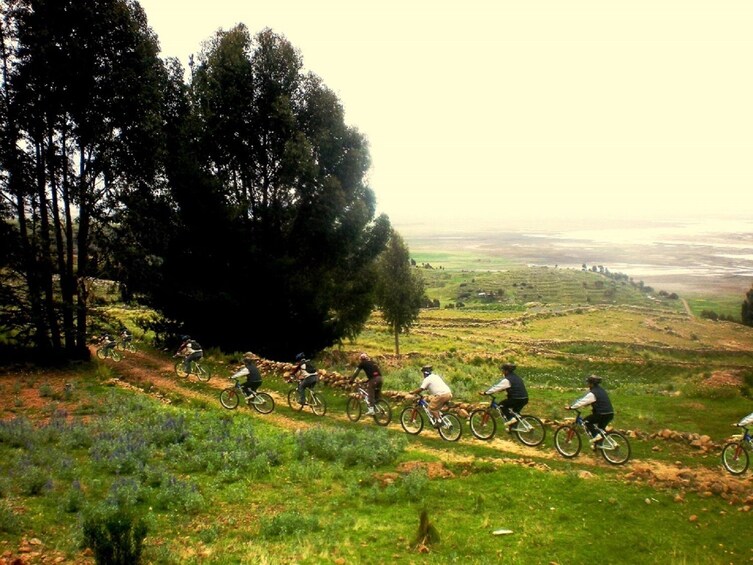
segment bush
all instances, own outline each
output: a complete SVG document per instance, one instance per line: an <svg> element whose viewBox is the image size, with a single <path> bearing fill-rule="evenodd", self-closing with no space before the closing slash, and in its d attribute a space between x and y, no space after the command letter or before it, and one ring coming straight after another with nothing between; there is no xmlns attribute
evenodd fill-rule
<svg viewBox="0 0 753 565"><path fill-rule="evenodd" d="M22 525L20 517L16 514L14 512L11 506L7 501L1 500L0 503L0 532L11 533L19 533L22 529Z"/></svg>
<svg viewBox="0 0 753 565"><path fill-rule="evenodd" d="M296 510L275 515L264 525L261 532L263 537L272 538L286 537L291 535L300 536L307 533L317 531L321 529L318 519L312 516L305 516Z"/></svg>
<svg viewBox="0 0 753 565"><path fill-rule="evenodd" d="M100 506L89 513L84 520L83 527L83 545L92 549L97 564L118 565L131 565L140 563L143 543L147 533L147 527L143 519L136 517L132 512L120 507Z"/></svg>
<svg viewBox="0 0 753 565"><path fill-rule="evenodd" d="M339 461L346 467L356 466L375 467L389 464L395 461L405 448L407 441L403 436L396 436L390 437L385 430L355 430L351 429L339 430L332 430L316 427L296 434L296 456L300 459L310 456L325 461Z"/></svg>

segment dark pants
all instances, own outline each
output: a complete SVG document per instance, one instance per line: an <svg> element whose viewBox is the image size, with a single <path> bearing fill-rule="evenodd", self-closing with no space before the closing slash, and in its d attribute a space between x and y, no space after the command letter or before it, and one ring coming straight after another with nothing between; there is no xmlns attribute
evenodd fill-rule
<svg viewBox="0 0 753 565"><path fill-rule="evenodd" d="M368 404L373 407L377 401L381 399L381 393L383 381L383 378L380 374L367 380L366 386L368 398Z"/></svg>
<svg viewBox="0 0 753 565"><path fill-rule="evenodd" d="M184 362L184 369L186 373L190 372L191 361L197 361L203 357L203 351L198 351L190 354L185 357Z"/></svg>
<svg viewBox="0 0 753 565"><path fill-rule="evenodd" d="M585 417L584 420L587 429L591 436L595 436L596 432L595 426L598 426L601 430L605 430L606 427L612 420L615 414L611 413L609 414L591 414Z"/></svg>
<svg viewBox="0 0 753 565"><path fill-rule="evenodd" d="M262 381L254 381L250 382L246 381L242 386L242 387L247 396L251 391L256 392L262 383Z"/></svg>
<svg viewBox="0 0 753 565"><path fill-rule="evenodd" d="M512 416L511 409L519 414L522 409L529 402L528 398L507 398L500 403L501 410L508 421Z"/></svg>
<svg viewBox="0 0 753 565"><path fill-rule="evenodd" d="M299 403L304 405L305 401L305 388L313 388L318 381L318 375L314 374L307 377L299 381L298 386Z"/></svg>

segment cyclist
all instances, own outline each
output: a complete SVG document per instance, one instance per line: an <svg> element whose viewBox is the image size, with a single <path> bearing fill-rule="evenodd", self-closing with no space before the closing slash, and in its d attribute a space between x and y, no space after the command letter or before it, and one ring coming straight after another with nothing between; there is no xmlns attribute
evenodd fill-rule
<svg viewBox="0 0 753 565"><path fill-rule="evenodd" d="M98 342L105 355L111 355L114 348L117 342L109 333L104 333L100 338Z"/></svg>
<svg viewBox="0 0 753 565"><path fill-rule="evenodd" d="M359 355L359 363L355 371L350 378L350 383L353 383L359 371L363 370L367 379L366 386L368 397L367 401L368 405L368 409L365 415L373 415L376 402L381 399L381 391L383 382L383 378L380 370L377 364L364 352Z"/></svg>
<svg viewBox="0 0 753 565"><path fill-rule="evenodd" d="M601 386L602 378L596 375L592 375L585 379L589 388L589 392L571 405L564 407L569 410L577 409L588 405L592 405L592 413L584 418L585 425L592 439L590 440L591 448L595 450L596 444L604 440L603 435L596 430L595 425L604 430L609 422L611 422L614 416L614 411L611 402L607 393Z"/></svg>
<svg viewBox="0 0 753 565"><path fill-rule="evenodd" d="M255 355L251 352L247 352L243 355L242 360L244 366L231 377L238 378L246 375L246 381L240 386L247 397L251 395L252 392L256 392L262 383L262 376L255 362Z"/></svg>
<svg viewBox="0 0 753 565"><path fill-rule="evenodd" d="M434 427L439 427L441 420L440 410L444 406L452 399L452 393L450 388L441 377L433 372L433 366L427 365L420 368L424 378L420 386L409 393L415 395L426 391L430 394L429 403L429 409L434 419Z"/></svg>
<svg viewBox="0 0 753 565"><path fill-rule="evenodd" d="M517 420L513 415L511 411L519 413L529 400L527 391L523 380L515 373L516 365L513 363L504 363L500 368L503 375L502 379L494 385L485 391L480 392L481 395L490 395L505 390L508 397L500 403L500 407L505 418L505 425L509 427L513 425Z"/></svg>
<svg viewBox="0 0 753 565"><path fill-rule="evenodd" d="M132 335L127 328L123 327L120 333L120 338L121 344L124 348L131 342L132 342L133 337Z"/></svg>
<svg viewBox="0 0 753 565"><path fill-rule="evenodd" d="M181 338L181 344L175 356L184 356L184 369L186 373L190 373L190 367L191 361L197 361L203 357L203 351L201 346L198 342L194 340L188 335L183 335Z"/></svg>
<svg viewBox="0 0 753 565"><path fill-rule="evenodd" d="M299 402L302 406L306 404L305 399L305 389L314 387L318 381L318 375L317 370L314 365L310 360L306 359L305 354L302 352L296 355L295 360L296 365L292 372L294 377L299 373L297 390L298 389Z"/></svg>

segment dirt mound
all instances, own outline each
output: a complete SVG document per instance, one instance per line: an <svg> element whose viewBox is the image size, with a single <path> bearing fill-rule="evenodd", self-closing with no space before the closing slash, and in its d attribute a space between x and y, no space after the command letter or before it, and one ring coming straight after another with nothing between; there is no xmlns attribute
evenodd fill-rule
<svg viewBox="0 0 753 565"><path fill-rule="evenodd" d="M727 387L740 388L744 383L743 377L738 372L730 370L723 371L716 371L709 377L703 380L700 384L702 387L711 388L718 388Z"/></svg>

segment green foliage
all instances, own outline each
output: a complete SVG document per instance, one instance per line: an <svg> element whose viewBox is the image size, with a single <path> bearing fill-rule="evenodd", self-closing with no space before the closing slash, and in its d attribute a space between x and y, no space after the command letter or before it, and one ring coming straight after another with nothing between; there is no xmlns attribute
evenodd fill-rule
<svg viewBox="0 0 753 565"><path fill-rule="evenodd" d="M20 515L16 513L10 503L6 500L0 500L0 532L4 532L8 534L16 534L23 530L24 523Z"/></svg>
<svg viewBox="0 0 753 565"><path fill-rule="evenodd" d="M408 331L418 318L421 307L424 301L425 293L423 279L418 271L411 266L409 251L403 240L397 232L393 231L390 238L387 248L380 257L377 270L378 278L376 302L382 313L383 318L392 330L395 338L395 352L399 355L399 344L398 339L399 333Z"/></svg>
<svg viewBox="0 0 753 565"><path fill-rule="evenodd" d="M325 461L337 461L347 467L357 466L368 467L380 467L394 462L406 447L406 439L401 436L393 437L384 430L330 429L317 427L306 430L299 431L296 435L296 456L300 459L312 457Z"/></svg>
<svg viewBox="0 0 753 565"><path fill-rule="evenodd" d="M320 531L321 527L318 517L305 515L298 511L288 511L275 515L263 524L261 533L264 538L271 539L285 537L294 537L298 539L312 532Z"/></svg>
<svg viewBox="0 0 753 565"><path fill-rule="evenodd" d="M144 540L148 531L145 521L132 510L117 506L99 505L87 512L83 522L83 545L92 549L94 553L96 563L100 565L132 565L140 563Z"/></svg>

